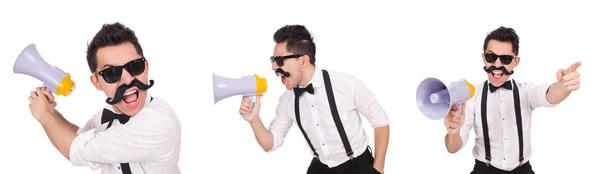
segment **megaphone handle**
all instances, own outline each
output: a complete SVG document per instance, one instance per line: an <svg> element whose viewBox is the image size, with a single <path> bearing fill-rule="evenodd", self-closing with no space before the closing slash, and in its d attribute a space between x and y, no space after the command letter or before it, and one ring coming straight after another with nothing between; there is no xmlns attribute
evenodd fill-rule
<svg viewBox="0 0 600 174"><path fill-rule="evenodd" d="M42 85L45 86L47 91L48 91L52 94L56 93L55 92L54 89L51 88L50 85L49 85L45 83Z"/></svg>
<svg viewBox="0 0 600 174"><path fill-rule="evenodd" d="M250 113L252 113L254 104L255 96L245 96L249 98L250 102L250 109L249 114L244 114L243 116L246 118L248 118Z"/></svg>
<svg viewBox="0 0 600 174"><path fill-rule="evenodd" d="M458 107L458 113L461 114L462 112L462 107L463 103L460 103L455 105Z"/></svg>

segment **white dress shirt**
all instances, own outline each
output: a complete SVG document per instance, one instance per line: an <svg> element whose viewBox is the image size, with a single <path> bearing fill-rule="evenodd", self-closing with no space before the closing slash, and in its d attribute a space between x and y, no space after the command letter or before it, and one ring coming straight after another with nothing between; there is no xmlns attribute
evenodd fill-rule
<svg viewBox="0 0 600 174"><path fill-rule="evenodd" d="M340 118L352 149L354 153L354 158L360 155L366 150L368 143L368 137L365 130L362 127L362 122L359 114L364 115L373 128L389 125L389 121L386 113L379 104L374 96L362 81L350 75L335 71L327 70L329 74L334 95ZM343 145L332 116L323 79L323 73L321 69L317 68L310 82L314 88L314 95L305 92L299 99L301 124L319 156L319 160L330 167L334 167L345 162L349 159ZM281 95L276 111L276 116L269 126L269 130L273 133L273 147L269 152L273 151L282 145L286 135L294 123L296 123L295 108L295 95L293 90L287 90ZM310 147L306 150L312 155L313 153Z"/></svg>
<svg viewBox="0 0 600 174"><path fill-rule="evenodd" d="M513 95L514 85L512 91L504 88L500 88L493 93L487 90L487 117L491 158L490 164L495 167L504 170L509 171L519 166L519 143ZM551 84L544 84L538 85L527 82L520 82L516 80L519 92L523 133L523 164L529 161L531 154L531 115L533 110L540 107L554 107L555 105L548 102L546 98L547 91ZM463 147L468 143L470 129L474 128L475 134L475 145L472 151L475 158L480 161L487 162L485 158L485 148L481 116L481 102L483 85L488 85L483 83L476 86L476 93L474 97L466 103L465 116L465 121L460 133L462 141Z"/></svg>
<svg viewBox="0 0 600 174"><path fill-rule="evenodd" d="M136 115L132 117L126 124L121 124L118 119L113 120L111 127L107 130L108 122L101 125L102 110L94 115L94 117L88 121L86 125L77 131L78 135L71 144L70 153L70 159L72 164L76 166L85 166L89 167L94 171L101 167L102 174L122 174L120 163L129 163L132 174L179 174L180 172L178 165L180 149L180 140L181 134L179 121L171 107L164 101L156 97L150 102L150 94L147 94L146 103L145 107ZM111 105L108 105L104 107L116 113L113 109Z"/></svg>

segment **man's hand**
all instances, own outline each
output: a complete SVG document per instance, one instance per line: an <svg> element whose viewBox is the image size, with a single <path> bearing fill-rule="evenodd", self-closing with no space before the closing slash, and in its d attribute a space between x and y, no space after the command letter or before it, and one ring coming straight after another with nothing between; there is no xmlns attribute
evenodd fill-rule
<svg viewBox="0 0 600 174"><path fill-rule="evenodd" d="M260 98L263 96L261 95L257 96L256 95L255 101L252 107L252 110L250 110L251 104L250 105L250 100L248 97L244 96L242 99L239 112L242 117L250 123L252 123L258 115L258 114L260 110L261 103L260 102ZM243 115L249 115L247 118Z"/></svg>
<svg viewBox="0 0 600 174"><path fill-rule="evenodd" d="M37 88L33 91L30 93L29 100L30 102L29 107L32 114L36 120L40 121L47 118L47 117L51 117L52 114L57 104L54 100L54 96L42 86Z"/></svg>
<svg viewBox="0 0 600 174"><path fill-rule="evenodd" d="M461 132L460 131L460 130L464 123L465 117L465 111L466 103L462 103L462 108L460 113L458 112L459 108L458 106L453 106L452 105L451 110L444 118L444 123L449 135L456 135Z"/></svg>
<svg viewBox="0 0 600 174"><path fill-rule="evenodd" d="M578 71L577 72L577 68L581 66L582 62L577 62L573 64L568 68L566 70L562 69L558 70L557 75L556 73L557 81L563 84L569 92L578 90L580 86L580 75Z"/></svg>

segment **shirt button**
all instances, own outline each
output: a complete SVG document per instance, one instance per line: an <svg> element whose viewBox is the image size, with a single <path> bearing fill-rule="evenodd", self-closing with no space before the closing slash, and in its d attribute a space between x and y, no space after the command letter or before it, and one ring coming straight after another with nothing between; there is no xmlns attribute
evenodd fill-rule
<svg viewBox="0 0 600 174"><path fill-rule="evenodd" d="M501 102L503 102L502 98L500 101Z"/></svg>
<svg viewBox="0 0 600 174"><path fill-rule="evenodd" d="M118 169L121 169L119 166Z"/></svg>
<svg viewBox="0 0 600 174"><path fill-rule="evenodd" d="M505 118L502 118L502 120L505 120Z"/></svg>
<svg viewBox="0 0 600 174"><path fill-rule="evenodd" d="M314 105L311 105L311 107L314 107Z"/></svg>
<svg viewBox="0 0 600 174"><path fill-rule="evenodd" d="M322 145L323 146L325 146L324 142Z"/></svg>
<svg viewBox="0 0 600 174"><path fill-rule="evenodd" d="M503 158L503 160L506 160L506 158Z"/></svg>
<svg viewBox="0 0 600 174"><path fill-rule="evenodd" d="M507 140L507 138L504 138L504 140Z"/></svg>
<svg viewBox="0 0 600 174"><path fill-rule="evenodd" d="M319 124L316 124L316 126L319 126Z"/></svg>

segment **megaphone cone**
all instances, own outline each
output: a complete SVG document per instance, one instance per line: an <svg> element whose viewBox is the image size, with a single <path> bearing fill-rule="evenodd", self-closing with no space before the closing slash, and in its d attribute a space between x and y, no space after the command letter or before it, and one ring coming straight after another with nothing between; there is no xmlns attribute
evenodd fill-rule
<svg viewBox="0 0 600 174"><path fill-rule="evenodd" d="M70 74L65 72L59 68L54 66L50 66L39 53L37 49L35 44L30 44L21 52L16 61L13 67L13 72L19 74L23 74L31 76L43 82L48 91L59 95L68 96L75 88L75 84L70 78Z"/></svg>
<svg viewBox="0 0 600 174"><path fill-rule="evenodd" d="M257 75L242 76L241 78L229 78L223 77L214 73L212 74L213 82L213 87L214 103L216 104L221 100L229 97L238 95L249 96L257 96L267 91L267 82L265 78L262 78ZM254 97L250 97L252 107L254 102Z"/></svg>
<svg viewBox="0 0 600 174"><path fill-rule="evenodd" d="M445 84L440 80L436 78L427 78L421 82L417 88L416 97L417 105L422 113L428 118L434 120L438 120L444 118L448 113L453 105L457 105L459 106L464 103L469 99L473 97L475 93L475 89L473 85L463 79L458 81L452 82L449 86Z"/></svg>

